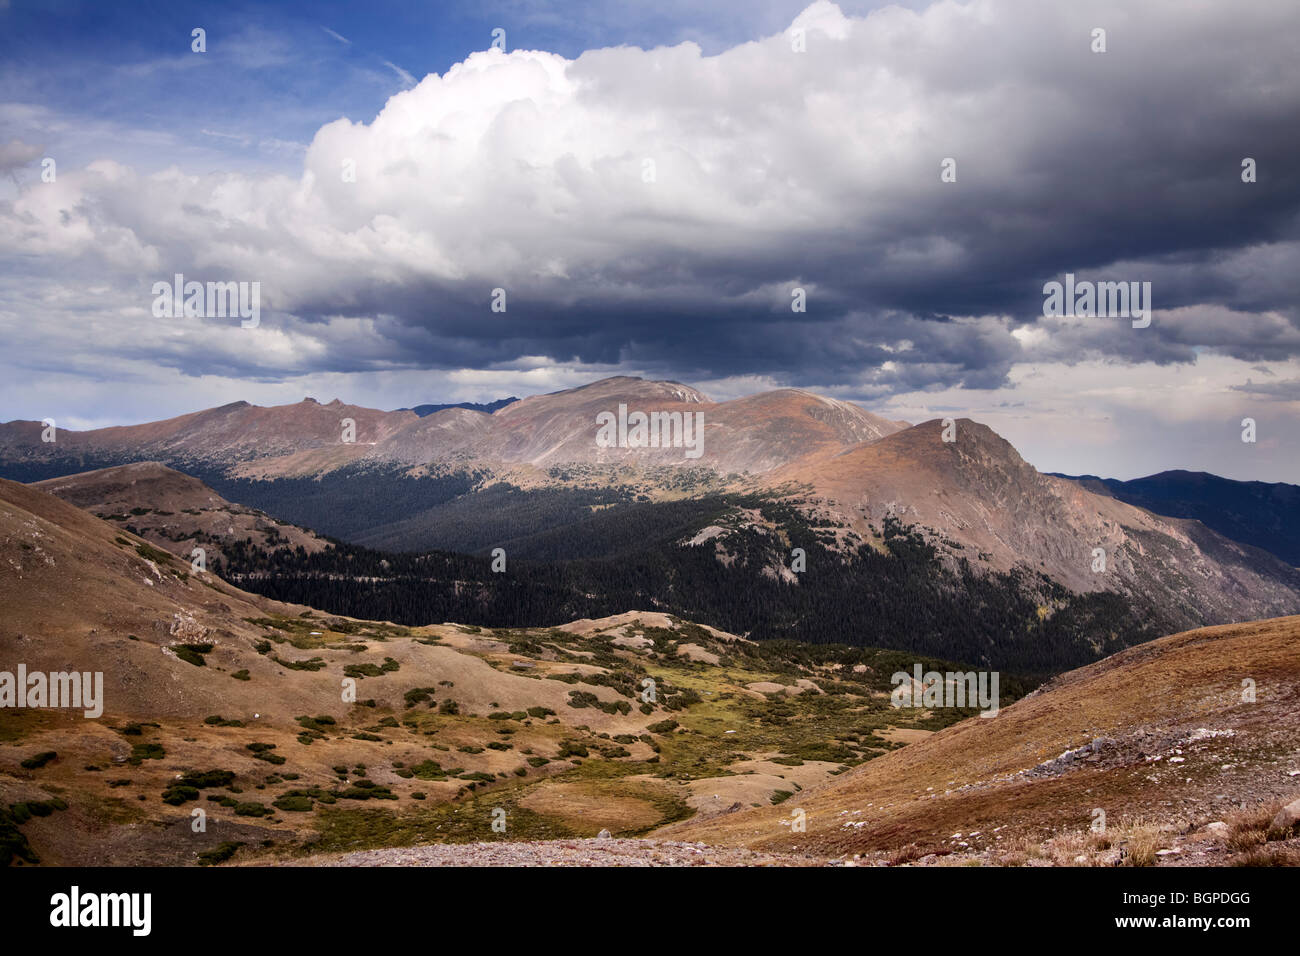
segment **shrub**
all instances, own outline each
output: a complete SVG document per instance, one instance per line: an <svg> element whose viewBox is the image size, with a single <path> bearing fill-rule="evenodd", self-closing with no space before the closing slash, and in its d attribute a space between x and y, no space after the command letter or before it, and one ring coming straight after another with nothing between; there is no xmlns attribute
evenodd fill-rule
<svg viewBox="0 0 1300 956"><path fill-rule="evenodd" d="M300 791L291 791L275 799L272 804L277 809L289 812L307 812L313 809L314 803L311 797Z"/></svg>
<svg viewBox="0 0 1300 956"><path fill-rule="evenodd" d="M157 743L138 743L133 746L129 761L133 765L140 765L144 759L164 759L166 752L162 745Z"/></svg>
<svg viewBox="0 0 1300 956"><path fill-rule="evenodd" d="M432 702L432 695L437 689L433 687L416 687L405 692L404 698L407 709L412 708L418 703L427 701Z"/></svg>
<svg viewBox="0 0 1300 956"><path fill-rule="evenodd" d="M274 765L281 765L287 762L287 758L270 752L275 749L276 745L268 743L254 742L246 745L246 749L252 752L253 758L265 761Z"/></svg>
<svg viewBox="0 0 1300 956"><path fill-rule="evenodd" d="M209 725L225 727L242 727L244 722L237 720L227 720L218 715L205 717L204 723Z"/></svg>
<svg viewBox="0 0 1300 956"><path fill-rule="evenodd" d="M210 770L205 772L187 771L181 777L179 783L183 785L203 789L228 786L235 779L235 772L227 770Z"/></svg>
<svg viewBox="0 0 1300 956"><path fill-rule="evenodd" d="M326 662L319 657L315 657L301 661L292 661L286 660L276 655L272 655L271 659L281 666L291 670L316 672L322 669L326 666Z"/></svg>
<svg viewBox="0 0 1300 956"><path fill-rule="evenodd" d="M162 793L163 802L173 806L177 806L192 800L197 800L200 794L199 790L194 787L174 784Z"/></svg>
<svg viewBox="0 0 1300 956"><path fill-rule="evenodd" d="M353 786L348 788L337 794L339 798L360 800L379 799L394 800L398 799L397 795L392 793L389 788L375 785L369 781L359 781ZM363 784L371 784L364 787Z"/></svg>
<svg viewBox="0 0 1300 956"><path fill-rule="evenodd" d="M211 652L215 646L210 643L191 643L187 644L177 644L171 648L179 659L196 666L206 666L204 655Z"/></svg>
<svg viewBox="0 0 1300 956"><path fill-rule="evenodd" d="M240 848L246 845L242 842L231 842L227 841L210 850L199 852L198 857L200 865L208 866L220 864L231 858Z"/></svg>
<svg viewBox="0 0 1300 956"><path fill-rule="evenodd" d="M448 775L437 761L429 760L425 760L409 768L415 777L427 780L443 779Z"/></svg>

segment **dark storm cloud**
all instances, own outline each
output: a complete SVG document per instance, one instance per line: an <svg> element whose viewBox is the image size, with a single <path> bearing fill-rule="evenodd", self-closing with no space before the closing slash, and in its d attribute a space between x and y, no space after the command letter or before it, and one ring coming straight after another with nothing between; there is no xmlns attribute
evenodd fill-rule
<svg viewBox="0 0 1300 956"><path fill-rule="evenodd" d="M1297 214L1300 210L1300 68L1294 55L1297 9L1265 2L1207 7L1174 2L1057 4L1007 0L846 18L825 2L800 15L808 52L794 52L786 33L706 58L694 47L596 50L572 61L545 53L482 54L393 98L373 123L326 125L307 151L303 179L173 172L144 176L110 163L62 175L56 187L31 186L0 207L0 243L104 289L98 298L119 314L107 350L200 374L269 378L300 372L497 366L528 356L715 378L746 375L897 391L943 387L998 388L1016 362L1104 356L1127 362L1189 363L1204 348L1249 361L1281 361L1300 354ZM140 290L179 271L189 278L261 281L269 345L218 319L159 329ZM1147 330L1119 321L1044 321L1042 285L1065 275L1151 283L1156 316ZM65 303L50 305L74 328L89 312ZM1258 183L1241 182L1242 158L1257 161ZM1106 53L1090 50L1093 27L1106 28ZM507 312L490 311L493 288L506 289ZM791 312L792 289L806 289L807 312ZM956 160L956 182L941 182L940 162Z"/></svg>

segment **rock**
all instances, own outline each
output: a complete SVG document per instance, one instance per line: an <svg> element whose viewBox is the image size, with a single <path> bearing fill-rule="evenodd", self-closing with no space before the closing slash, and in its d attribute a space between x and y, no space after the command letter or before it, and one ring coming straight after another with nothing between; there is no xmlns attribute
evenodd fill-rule
<svg viewBox="0 0 1300 956"><path fill-rule="evenodd" d="M1215 837L1221 839L1226 839L1230 833L1230 829L1228 825L1221 821L1214 821L1205 827L1206 832Z"/></svg>
<svg viewBox="0 0 1300 956"><path fill-rule="evenodd" d="M602 829L597 835L597 839L605 840L611 838L611 833L606 829Z"/></svg>
<svg viewBox="0 0 1300 956"><path fill-rule="evenodd" d="M1272 820L1272 827L1276 829L1290 829L1300 822L1300 798L1283 807Z"/></svg>

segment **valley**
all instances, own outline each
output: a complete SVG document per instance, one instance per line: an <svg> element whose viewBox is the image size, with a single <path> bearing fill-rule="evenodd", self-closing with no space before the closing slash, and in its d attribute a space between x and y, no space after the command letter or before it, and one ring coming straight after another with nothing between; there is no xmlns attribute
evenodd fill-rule
<svg viewBox="0 0 1300 956"><path fill-rule="evenodd" d="M504 810L512 839L638 834L686 816L779 800L902 745L897 729L928 733L961 718L963 712L898 712L889 707L888 676L913 658L898 652L753 642L656 612L634 612L552 628L491 629L455 624L408 627L339 617L251 595L47 494L5 481L0 487L0 546L6 614L0 636L5 661L19 655L31 669L61 670L73 659L104 673L106 707L100 720L44 709L0 709L0 781L9 808L4 843L18 860L71 864L212 862L236 843L245 858L425 842L488 839L495 810ZM194 833L195 810L203 810L205 830Z"/></svg>
<svg viewBox="0 0 1300 956"><path fill-rule="evenodd" d="M1282 808L1296 798L1295 701L1300 689L1300 572L1259 549L1034 470L988 428L961 418L950 443L936 421L910 427L804 393L769 394L721 408L686 386L618 379L496 408L387 413L330 403L260 409L240 403L168 423L62 436L52 449L25 443L23 423L0 426L0 464L33 484L0 479L0 671L94 673L103 683L102 714L90 721L74 709L0 707L0 853L18 865L491 865L1134 865L1292 861L1298 842ZM703 454L669 464L652 448L605 449L594 441L596 407L656 397L670 407L704 407ZM330 444L324 429L344 414L375 444ZM953 697L953 678L989 691L994 699ZM931 696L912 675L950 681ZM1099 809L1111 830L1090 829Z"/></svg>

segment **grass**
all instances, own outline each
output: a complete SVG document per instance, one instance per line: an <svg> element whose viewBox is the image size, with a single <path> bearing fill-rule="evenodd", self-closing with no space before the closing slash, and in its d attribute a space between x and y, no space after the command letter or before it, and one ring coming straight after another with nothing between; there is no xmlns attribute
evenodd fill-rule
<svg viewBox="0 0 1300 956"><path fill-rule="evenodd" d="M433 842L546 839L592 836L603 827L620 836L636 836L693 814L680 781L733 774L736 761L775 757L778 765L805 768L771 798L779 804L827 768L805 766L810 760L848 767L893 747L874 735L888 726L918 726L910 713L895 711L859 682L824 683L844 693L762 697L747 691L749 682L822 677L806 668L777 673L769 660L729 654L724 644L702 631L654 633L653 639L665 649L648 658L612 649L605 638L536 629L492 632L511 647L510 655L545 654L548 663L594 665L608 670L573 679L571 697L589 706L583 711L503 700L488 706L457 704L450 681L410 688L415 681L396 682L364 711L354 708L344 717L298 715L286 728L267 726L251 744L219 728L242 726L240 721L209 715L191 737L152 732L144 722L119 729L133 744L131 763L167 758L163 740L182 764L187 750L178 740L218 742L277 768L277 775L237 780L233 771L171 769L104 803L103 812L141 820L140 789L150 790L148 805L159 812L158 793L169 806L202 805L239 818L270 819L295 830L319 851ZM252 647L286 669L316 671L328 666L324 659L288 660L275 645L352 655L358 638L375 641L420 640L437 631L403 629L323 617L262 617L249 622L264 630ZM690 641L729 658L720 668L672 656L671 643ZM400 668L394 657L343 664L349 676L379 678ZM173 648L198 667L214 645L187 643ZM289 746L304 780L292 785L280 770ZM206 866L229 859L240 845L234 842L206 851ZM644 677L654 677L659 700L643 708L639 690ZM337 763L335 783L308 787L314 772ZM504 835L491 830L492 810L505 809L509 827ZM370 760L373 782L355 759ZM0 736L13 724L0 712ZM613 724L596 710L619 715ZM249 654L249 644L226 648ZM246 680L247 669L229 675Z"/></svg>

